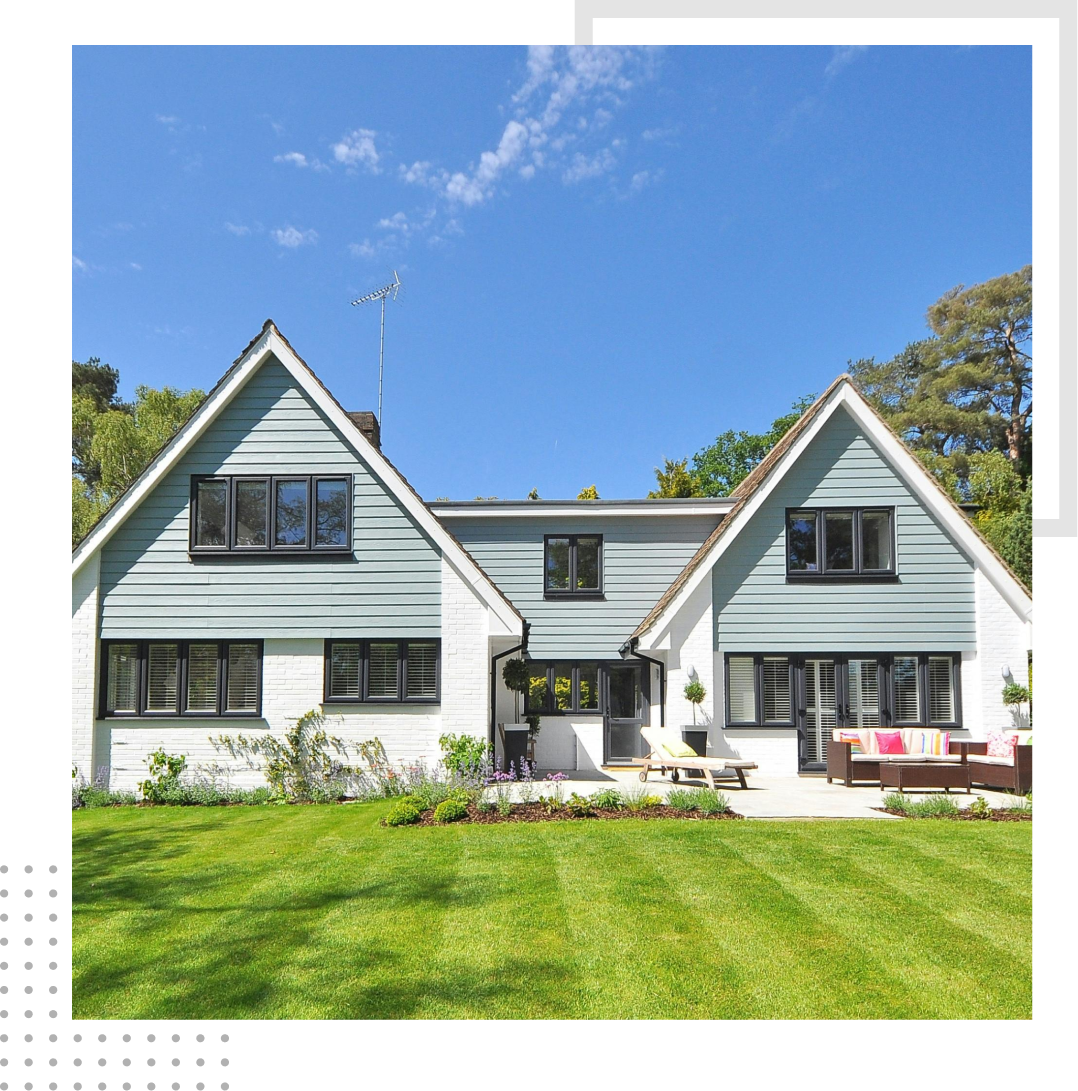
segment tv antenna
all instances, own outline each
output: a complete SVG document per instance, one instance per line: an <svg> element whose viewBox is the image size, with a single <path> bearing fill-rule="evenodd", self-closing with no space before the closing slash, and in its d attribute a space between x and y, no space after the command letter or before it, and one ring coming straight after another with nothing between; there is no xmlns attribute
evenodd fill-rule
<svg viewBox="0 0 1078 1091"><path fill-rule="evenodd" d="M360 298L351 301L351 305L355 306L377 301L381 303L381 316L379 362L378 401L378 416L379 432L381 432L383 376L384 342L385 311L387 297L391 297L395 302L402 285L395 269L393 272L394 282L377 289Z"/></svg>

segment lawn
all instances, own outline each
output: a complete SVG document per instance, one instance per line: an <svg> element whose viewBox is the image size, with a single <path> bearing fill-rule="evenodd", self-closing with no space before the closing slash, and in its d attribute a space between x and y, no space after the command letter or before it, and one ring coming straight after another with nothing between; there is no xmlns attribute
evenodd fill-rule
<svg viewBox="0 0 1078 1091"><path fill-rule="evenodd" d="M386 804L309 807L105 809L74 813L73 1016L85 1018L1031 1018L1031 824L930 821L635 821L384 829L377 824Z"/></svg>

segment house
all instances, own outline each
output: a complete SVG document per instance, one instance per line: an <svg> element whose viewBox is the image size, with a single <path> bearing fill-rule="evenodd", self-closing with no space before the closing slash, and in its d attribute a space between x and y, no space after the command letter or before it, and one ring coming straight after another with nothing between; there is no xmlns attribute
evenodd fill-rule
<svg viewBox="0 0 1078 1091"><path fill-rule="evenodd" d="M642 723L692 724L683 688L693 678L708 692L698 714L707 726L710 752L753 758L763 773L792 774L821 767L834 725L933 724L973 739L1011 721L999 697L1006 673L1022 679L1030 642L1032 604L1029 593L844 375L837 379L730 498L696 500L423 502L380 450L376 419L344 410L269 321L194 413L73 554L73 762L86 777L106 770L113 788L131 788L145 776L145 757L158 748L187 755L189 765L226 763L212 735L282 730L310 708L323 708L346 743L380 737L391 760L438 759L443 732L497 739L496 724L516 720L515 698L501 682L506 657L525 655L533 678L520 711L542 716L536 759L545 768L588 769L638 755Z"/></svg>

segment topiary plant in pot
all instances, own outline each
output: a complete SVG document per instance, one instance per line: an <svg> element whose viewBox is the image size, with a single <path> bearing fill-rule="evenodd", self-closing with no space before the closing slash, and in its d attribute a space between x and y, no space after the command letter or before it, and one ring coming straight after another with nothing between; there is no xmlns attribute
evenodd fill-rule
<svg viewBox="0 0 1078 1091"><path fill-rule="evenodd" d="M690 702L693 712L693 725L695 728L696 722L696 710L706 697L706 688L697 680L691 680L684 688L684 695L686 700Z"/></svg>
<svg viewBox="0 0 1078 1091"><path fill-rule="evenodd" d="M520 722L520 695L527 691L530 679L530 672L526 662L520 658L514 658L506 661L502 670L503 681L507 688L514 693L514 722Z"/></svg>
<svg viewBox="0 0 1078 1091"><path fill-rule="evenodd" d="M1003 703L1011 709L1016 727L1022 728L1022 713L1021 706L1030 701L1030 694L1028 688L1020 683L1010 682L1004 686L1002 693Z"/></svg>

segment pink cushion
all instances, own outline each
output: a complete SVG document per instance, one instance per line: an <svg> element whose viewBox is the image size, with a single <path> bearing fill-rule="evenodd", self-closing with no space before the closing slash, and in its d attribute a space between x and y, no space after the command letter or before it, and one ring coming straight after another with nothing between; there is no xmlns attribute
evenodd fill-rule
<svg viewBox="0 0 1078 1091"><path fill-rule="evenodd" d="M905 749L903 745L901 731L886 732L882 731L875 731L879 754L905 754Z"/></svg>
<svg viewBox="0 0 1078 1091"><path fill-rule="evenodd" d="M1017 743L1017 736L999 730L989 730L987 737L987 756L1011 759L1013 760L1015 747Z"/></svg>

